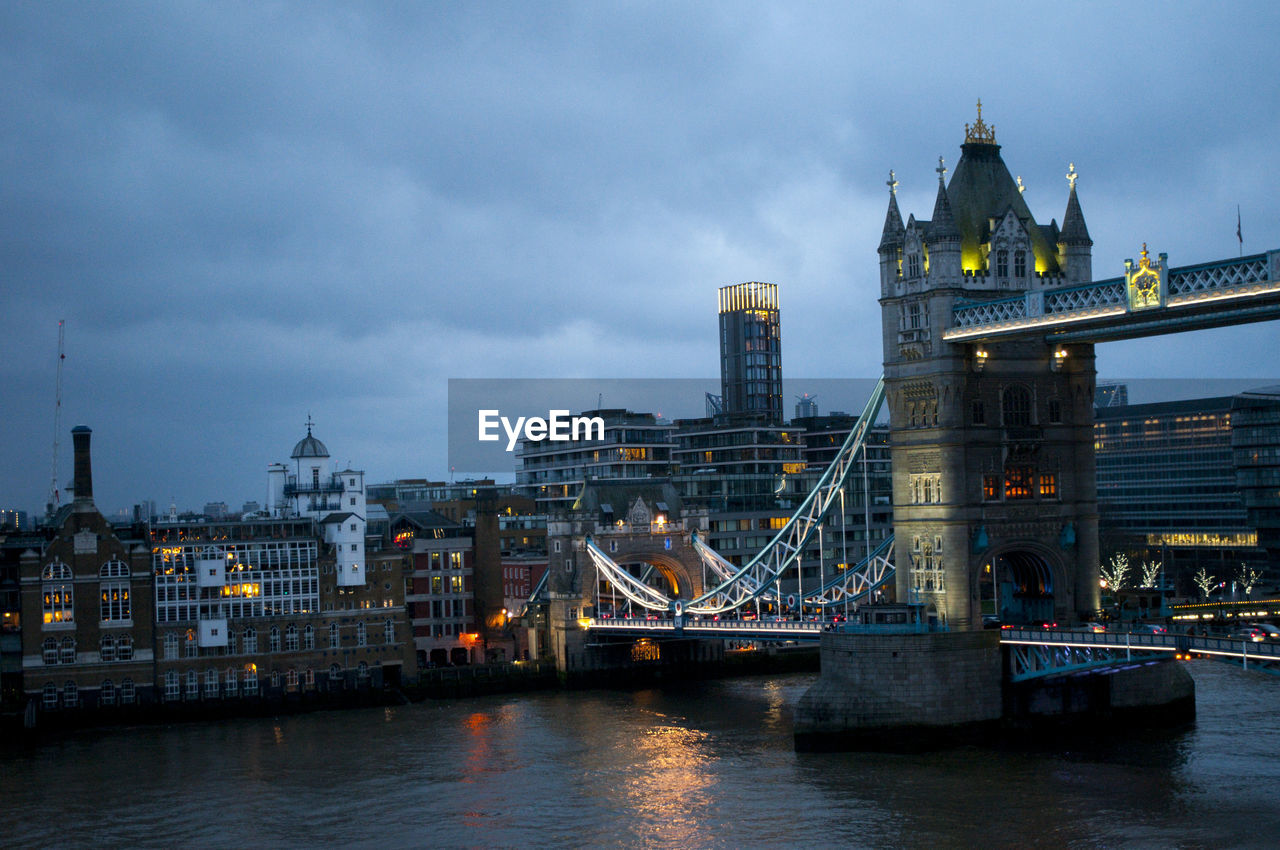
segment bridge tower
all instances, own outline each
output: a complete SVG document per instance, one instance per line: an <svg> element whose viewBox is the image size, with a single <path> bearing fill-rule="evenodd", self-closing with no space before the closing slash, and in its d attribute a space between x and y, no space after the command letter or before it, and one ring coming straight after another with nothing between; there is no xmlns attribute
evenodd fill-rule
<svg viewBox="0 0 1280 850"><path fill-rule="evenodd" d="M1057 345L1035 335L998 343L944 342L954 306L1088 283L1091 279L1091 242L1076 193L1074 165L1068 170L1069 194L1062 226L1037 224L1024 200L1021 178L1014 180L1001 157L994 128L983 121L979 101L977 123L967 126L961 156L947 185L945 162L939 157L937 197L930 220L901 219L892 171L888 209L879 250L886 401L890 411L898 599L932 605L953 630L980 629L984 613L1015 621L1054 620L1094 611L1098 604L1097 515L1092 431L1095 366L1093 344Z"/></svg>

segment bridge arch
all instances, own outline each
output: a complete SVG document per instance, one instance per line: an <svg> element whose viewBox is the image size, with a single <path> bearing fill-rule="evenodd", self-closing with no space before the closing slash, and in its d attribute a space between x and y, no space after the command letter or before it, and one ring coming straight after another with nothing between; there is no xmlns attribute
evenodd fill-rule
<svg viewBox="0 0 1280 850"><path fill-rule="evenodd" d="M639 549L610 553L611 558L618 564L624 566L634 563L643 563L653 566L668 583L668 595L672 598L692 599L703 592L700 560L693 565L688 564L680 558L666 552Z"/></svg>
<svg viewBox="0 0 1280 850"><path fill-rule="evenodd" d="M1055 620L1070 610L1067 575L1067 568L1060 556L1048 548L1028 541L1014 541L985 553L979 571L979 598L984 614L995 614L1003 623L1026 624Z"/></svg>

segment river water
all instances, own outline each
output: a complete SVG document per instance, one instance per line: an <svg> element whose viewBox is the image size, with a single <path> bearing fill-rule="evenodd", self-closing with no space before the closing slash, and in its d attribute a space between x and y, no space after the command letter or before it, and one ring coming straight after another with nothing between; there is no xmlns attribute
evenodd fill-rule
<svg viewBox="0 0 1280 850"><path fill-rule="evenodd" d="M800 674L684 684L642 691L543 692L291 716L87 731L28 746L0 748L0 806L4 816L3 846L270 847L284 846L579 847L590 845L640 847L844 846L1275 847L1280 829L1280 678L1206 661L1192 663L1200 711L1193 729L1038 749L965 748L920 755L794 753L791 720L793 706L815 676Z"/></svg>

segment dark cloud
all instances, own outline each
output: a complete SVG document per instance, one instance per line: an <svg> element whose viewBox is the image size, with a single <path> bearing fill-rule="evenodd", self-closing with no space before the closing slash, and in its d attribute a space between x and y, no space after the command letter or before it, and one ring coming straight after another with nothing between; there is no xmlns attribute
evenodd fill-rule
<svg viewBox="0 0 1280 850"><path fill-rule="evenodd" d="M978 96L1037 217L1062 219L1066 164L1076 162L1098 276L1117 274L1145 240L1177 264L1233 255L1238 203L1249 251L1277 245L1271 171L1277 121L1277 8L1258 1L1224 14L1208 3L1047 6L1021 3L852 7L847 4L8 3L0 9L0 155L1 379L6 415L0 505L42 505L50 473L57 320L69 328L63 431L82 421L95 428L98 500L109 509L148 497L185 506L262 497L264 465L287 456L309 411L336 459L367 469L372 479L444 475L445 381L450 377L715 377L715 287L755 278L780 283L787 373L831 377L875 375L880 356L875 257L889 168L897 169L903 211L930 215L939 153L952 163ZM1273 375L1254 355L1275 343L1270 324L1100 348L1100 370L1121 375ZM65 433L61 470L71 468Z"/></svg>

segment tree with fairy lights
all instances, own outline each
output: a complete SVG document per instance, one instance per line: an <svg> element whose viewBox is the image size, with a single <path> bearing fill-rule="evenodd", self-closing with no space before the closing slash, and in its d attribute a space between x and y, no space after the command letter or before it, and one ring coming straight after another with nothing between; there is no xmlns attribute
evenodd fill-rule
<svg viewBox="0 0 1280 850"><path fill-rule="evenodd" d="M1214 586L1216 577L1207 574L1206 568L1202 565L1193 578L1194 583L1200 590L1205 599L1208 600L1209 595Z"/></svg>
<svg viewBox="0 0 1280 850"><path fill-rule="evenodd" d="M1250 596L1253 588L1262 576L1261 571L1250 567L1242 562L1236 576L1236 583L1243 591L1246 599Z"/></svg>
<svg viewBox="0 0 1280 850"><path fill-rule="evenodd" d="M1144 562L1142 566L1142 578L1140 586L1143 588L1155 588L1157 585L1157 580L1161 571L1163 566L1162 562Z"/></svg>

